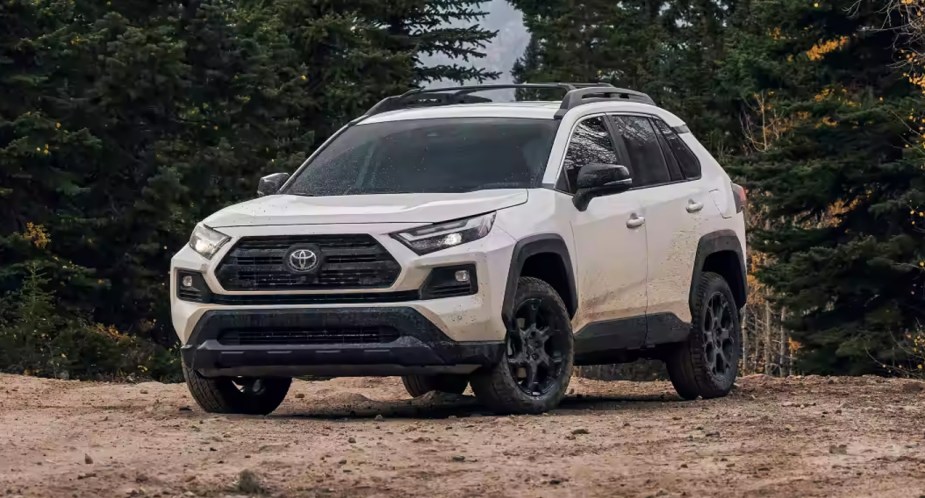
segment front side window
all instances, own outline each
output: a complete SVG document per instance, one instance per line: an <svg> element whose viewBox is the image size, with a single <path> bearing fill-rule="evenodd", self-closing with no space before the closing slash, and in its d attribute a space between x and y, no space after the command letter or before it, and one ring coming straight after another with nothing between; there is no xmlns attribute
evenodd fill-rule
<svg viewBox="0 0 925 498"><path fill-rule="evenodd" d="M328 144L312 161L299 171L281 194L317 196L417 193L456 193L487 189L532 188L540 185L558 125L556 120L513 118L443 118L385 122L352 126Z"/></svg>
<svg viewBox="0 0 925 498"><path fill-rule="evenodd" d="M563 165L564 175L560 177L556 188L560 190L575 193L578 173L583 166L594 163L613 164L620 164L609 132L602 117L593 117L581 121L577 126L570 140Z"/></svg>
<svg viewBox="0 0 925 498"><path fill-rule="evenodd" d="M655 129L648 118L638 116L618 115L612 117L618 132L624 140L632 167L633 187L642 187L662 184L670 182L670 174L658 141Z"/></svg>

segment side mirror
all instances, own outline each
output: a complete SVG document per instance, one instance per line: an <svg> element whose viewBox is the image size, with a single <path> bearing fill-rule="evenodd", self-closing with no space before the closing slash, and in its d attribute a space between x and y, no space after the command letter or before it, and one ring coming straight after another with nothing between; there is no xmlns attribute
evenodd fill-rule
<svg viewBox="0 0 925 498"><path fill-rule="evenodd" d="M628 170L625 166L609 164L593 163L584 166L580 169L577 181L577 191L573 199L574 205L581 211L585 211L592 198L622 192L632 187L632 179Z"/></svg>
<svg viewBox="0 0 925 498"><path fill-rule="evenodd" d="M260 197L277 193L282 186L288 179L291 175L288 173L276 173L262 177L259 181L257 192L258 197Z"/></svg>

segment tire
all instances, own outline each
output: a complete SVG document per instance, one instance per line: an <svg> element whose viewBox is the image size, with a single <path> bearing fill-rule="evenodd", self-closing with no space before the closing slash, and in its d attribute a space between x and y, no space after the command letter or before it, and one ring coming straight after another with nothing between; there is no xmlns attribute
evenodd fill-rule
<svg viewBox="0 0 925 498"><path fill-rule="evenodd" d="M699 397L705 399L721 397L729 393L737 376L738 364L741 354L741 332L738 312L733 295L726 281L717 273L705 272L700 277L694 297L691 331L686 341L670 351L666 358L666 364L670 379L678 394L683 398L689 400Z"/></svg>
<svg viewBox="0 0 925 498"><path fill-rule="evenodd" d="M441 375L408 375L402 377L402 381L407 392L413 397L419 397L433 391L441 392L460 395L464 392L469 382L468 376L462 375L443 374Z"/></svg>
<svg viewBox="0 0 925 498"><path fill-rule="evenodd" d="M549 284L536 278L521 277L518 282L514 303L514 322L507 333L505 354L499 364L478 371L471 377L471 386L478 400L496 413L538 414L548 411L556 407L567 391L574 361L574 343L569 314L561 298Z"/></svg>
<svg viewBox="0 0 925 498"><path fill-rule="evenodd" d="M208 378L202 376L187 366L184 361L182 368L185 380L192 397L203 410L210 413L260 415L266 415L274 411L283 402L291 384L291 378L236 378L226 377Z"/></svg>

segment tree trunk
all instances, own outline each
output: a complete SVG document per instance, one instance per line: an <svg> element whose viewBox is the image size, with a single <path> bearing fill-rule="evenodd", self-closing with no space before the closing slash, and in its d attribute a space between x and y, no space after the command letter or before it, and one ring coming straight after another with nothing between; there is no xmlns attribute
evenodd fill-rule
<svg viewBox="0 0 925 498"><path fill-rule="evenodd" d="M789 361L788 354L789 349L788 345L787 334L784 328L785 309L781 307L780 316L779 332L780 338L780 357L779 361L780 367L780 376L791 375L789 370L791 362ZM785 374L784 369L785 361L788 368L788 370Z"/></svg>
<svg viewBox="0 0 925 498"><path fill-rule="evenodd" d="M765 302L764 340L764 374L770 374L771 360L771 312L769 303Z"/></svg>
<svg viewBox="0 0 925 498"><path fill-rule="evenodd" d="M743 310L741 320L741 349L743 374L751 373L748 370L748 321L747 306Z"/></svg>

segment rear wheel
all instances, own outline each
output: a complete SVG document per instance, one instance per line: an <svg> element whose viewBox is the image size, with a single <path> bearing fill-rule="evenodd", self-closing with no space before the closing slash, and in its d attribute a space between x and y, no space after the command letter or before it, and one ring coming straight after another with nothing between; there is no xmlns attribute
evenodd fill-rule
<svg viewBox="0 0 925 498"><path fill-rule="evenodd" d="M206 378L187 366L184 361L182 368L185 380L192 396L199 406L207 412L214 413L258 415L265 415L274 411L283 402L291 384L291 378L260 378L228 377Z"/></svg>
<svg viewBox="0 0 925 498"><path fill-rule="evenodd" d="M737 376L738 364L741 353L741 333L738 313L732 293L726 281L720 275L710 272L704 272L697 286L693 307L692 326L688 339L670 352L666 360L669 376L678 394L685 399L724 397L731 389Z"/></svg>
<svg viewBox="0 0 925 498"><path fill-rule="evenodd" d="M402 381L407 392L413 397L419 397L433 391L460 395L465 391L469 381L468 376L462 375L442 374L440 375L408 375L402 377Z"/></svg>
<svg viewBox="0 0 925 498"><path fill-rule="evenodd" d="M472 388L478 399L495 412L504 413L541 413L556 407L564 396L570 380L573 363L573 340L569 315L561 298L549 284L536 278L524 277L519 279L514 305L514 322L506 337L506 353L499 364L476 372L471 379Z"/></svg>

